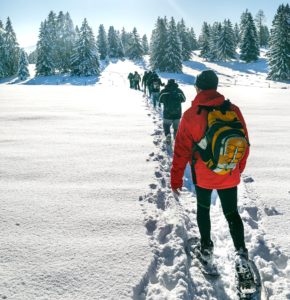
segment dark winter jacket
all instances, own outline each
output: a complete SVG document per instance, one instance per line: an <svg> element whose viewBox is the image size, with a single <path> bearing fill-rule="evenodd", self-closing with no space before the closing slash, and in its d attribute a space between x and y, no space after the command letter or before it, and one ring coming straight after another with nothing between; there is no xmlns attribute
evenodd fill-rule
<svg viewBox="0 0 290 300"><path fill-rule="evenodd" d="M134 79L134 74L133 73L129 73L128 78L130 81Z"/></svg>
<svg viewBox="0 0 290 300"><path fill-rule="evenodd" d="M163 104L164 105L163 110L163 118L166 119L174 120L176 119L180 119L182 114L182 110L181 103L185 102L185 98L184 94L181 89L178 88L178 83L177 85L174 81L173 83L167 84L163 90L161 92L159 98L159 102Z"/></svg>
<svg viewBox="0 0 290 300"><path fill-rule="evenodd" d="M141 75L140 77L139 73L135 72L133 76L133 80L136 82L139 82L141 79Z"/></svg>
<svg viewBox="0 0 290 300"><path fill-rule="evenodd" d="M149 74L146 70L142 78L142 86L146 86L146 84Z"/></svg>
<svg viewBox="0 0 290 300"><path fill-rule="evenodd" d="M198 94L192 102L192 106L184 113L179 126L175 142L174 154L171 171L171 185L173 189L181 188L183 183L183 176L186 165L192 162L192 155L195 162L194 167L196 175L197 185L203 188L210 189L225 189L234 187L238 185L240 181L240 175L243 171L245 167L247 158L249 154L249 146L246 152L238 167L234 169L231 173L224 175L220 175L210 170L202 160L198 152L192 153L194 143L199 142L204 135L207 127L207 114L206 110L202 110L199 114L199 106L219 106L224 102L225 98L215 90L204 90ZM231 110L235 112L242 123L247 137L248 138L247 128L243 117L238 107L231 103Z"/></svg>
<svg viewBox="0 0 290 300"><path fill-rule="evenodd" d="M160 87L164 85L161 80L158 76L157 74L153 74L150 78L149 77L147 83L150 88L151 92L160 92Z"/></svg>

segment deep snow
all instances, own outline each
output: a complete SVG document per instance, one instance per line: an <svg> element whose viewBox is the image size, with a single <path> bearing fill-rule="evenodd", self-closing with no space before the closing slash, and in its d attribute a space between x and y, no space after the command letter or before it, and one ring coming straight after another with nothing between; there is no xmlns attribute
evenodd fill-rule
<svg viewBox="0 0 290 300"><path fill-rule="evenodd" d="M140 97L135 91L128 91L122 80L122 86L117 89L110 84L112 76L107 72L108 78L101 78L102 84L92 87L56 86L1 85L0 102L1 107L0 122L1 126L0 171L1 206L0 213L0 299L129 299L133 294L133 286L140 281L152 258L138 201L138 197L146 192L153 176L152 165L146 164L147 155L153 147L151 135L154 126L144 111L144 102L136 100Z"/></svg>
<svg viewBox="0 0 290 300"><path fill-rule="evenodd" d="M221 278L215 281L205 278L195 265L190 266L183 248L187 238L198 233L195 218L196 203L188 172L179 205L170 193L169 176L171 157L165 147L160 113L153 110L150 103L140 92L129 90L126 75L131 71L142 71L144 64L135 65L128 61L119 61L107 65L99 79L77 79L77 85L91 85L74 87L75 79L63 79L58 76L52 78L27 80L26 85L2 84L0 88L1 156L1 196L0 296L10 299L131 299L235 299L232 243L218 200L213 197L212 215L212 228L216 258L222 274ZM288 89L290 84L266 82L265 62L263 58L256 64L233 62L222 64L204 62L194 55L194 61L184 63L184 74L161 74L163 79L175 77L188 98L183 109L189 106L195 94L193 84L194 76L207 67L215 68L220 78L220 91L240 106L248 123L252 147L248 165L239 188L240 209L245 225L246 239L250 254L259 268L265 286L263 299L280 300L290 298L289 236L289 154ZM42 84L64 84L60 86L38 86Z"/></svg>

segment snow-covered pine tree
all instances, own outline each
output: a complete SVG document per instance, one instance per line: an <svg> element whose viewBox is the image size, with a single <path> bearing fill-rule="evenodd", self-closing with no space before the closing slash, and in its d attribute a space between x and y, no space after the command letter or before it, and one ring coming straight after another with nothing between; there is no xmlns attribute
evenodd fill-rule
<svg viewBox="0 0 290 300"><path fill-rule="evenodd" d="M165 71L167 68L167 62L165 59L165 55L167 51L167 38L168 28L167 19L158 17L155 27L155 28L152 33L150 48L150 64L153 70L157 70L158 69L161 71Z"/></svg>
<svg viewBox="0 0 290 300"><path fill-rule="evenodd" d="M108 44L107 35L103 24L102 24L99 26L97 40L98 49L100 57L101 60L107 59L106 58L108 54Z"/></svg>
<svg viewBox="0 0 290 300"><path fill-rule="evenodd" d="M178 73L182 72L182 58L183 60L182 51L182 44L180 40L180 35L178 32L176 24L174 18L172 17L169 23L167 38L166 47L166 51L164 59L166 63L166 67L165 67L164 71L174 73Z"/></svg>
<svg viewBox="0 0 290 300"><path fill-rule="evenodd" d="M177 29L179 37L181 43L182 51L182 57L183 61L188 61L191 57L191 51L190 37L184 21L182 18L181 21L177 23Z"/></svg>
<svg viewBox="0 0 290 300"><path fill-rule="evenodd" d="M41 75L48 76L54 74L54 67L55 69L52 53L53 55L52 46L50 43L49 32L47 24L47 20L45 20L45 21L41 23L38 42L37 43L37 53L36 70L36 74L37 76Z"/></svg>
<svg viewBox="0 0 290 300"><path fill-rule="evenodd" d="M219 38L216 45L217 53L217 59L222 61L226 61L235 58L235 37L234 32L231 21L229 19L225 19L223 23L220 34Z"/></svg>
<svg viewBox="0 0 290 300"><path fill-rule="evenodd" d="M63 36L65 48L63 52L63 60L62 69L64 73L69 72L71 69L71 58L76 39L76 34L73 22L71 18L69 13L67 12L65 15L64 31Z"/></svg>
<svg viewBox="0 0 290 300"><path fill-rule="evenodd" d="M204 22L202 26L201 34L199 38L199 42L200 48L201 49L200 56L206 59L209 59L210 57L210 27L208 23L206 22Z"/></svg>
<svg viewBox="0 0 290 300"><path fill-rule="evenodd" d="M199 47L197 40L196 35L193 28L191 27L189 31L189 35L191 48L191 51L197 50Z"/></svg>
<svg viewBox="0 0 290 300"><path fill-rule="evenodd" d="M136 28L134 26L132 33L132 42L129 49L128 50L128 55L129 59L141 59L144 53L140 38Z"/></svg>
<svg viewBox="0 0 290 300"><path fill-rule="evenodd" d="M99 59L98 55L96 42L94 37L93 32L86 19L86 17L83 22L80 30L78 39L75 44L72 57L72 65L73 67L72 74L82 76L90 76L99 74Z"/></svg>
<svg viewBox="0 0 290 300"><path fill-rule="evenodd" d="M10 18L8 16L7 20L4 33L4 76L6 77L11 76L16 74L18 69L19 51L19 49L16 37Z"/></svg>
<svg viewBox="0 0 290 300"><path fill-rule="evenodd" d="M120 58L124 58L125 54L124 47L121 39L121 35L119 31L116 31L117 39L117 46L118 44L117 52L117 57Z"/></svg>
<svg viewBox="0 0 290 300"><path fill-rule="evenodd" d="M235 44L235 48L237 48L240 42L240 29L238 24L236 22L234 28Z"/></svg>
<svg viewBox="0 0 290 300"><path fill-rule="evenodd" d="M259 55L259 51L258 38L256 29L253 18L250 12L246 11L242 16L241 23L241 33L240 54L240 59L245 61L246 62L256 61L258 59Z"/></svg>
<svg viewBox="0 0 290 300"><path fill-rule="evenodd" d="M64 34L65 18L64 14L61 10L55 20L55 29L56 35L55 39L54 44L55 53L53 61L54 61L55 67L60 73L63 73L63 67L62 69L63 59L63 52L65 49L65 42L63 38Z"/></svg>
<svg viewBox="0 0 290 300"><path fill-rule="evenodd" d="M144 52L144 56L145 55L149 54L149 46L148 39L146 34L144 34L142 38L142 47Z"/></svg>
<svg viewBox="0 0 290 300"><path fill-rule="evenodd" d="M240 27L239 25L240 33L240 40L241 42L241 38L244 34L244 30L246 26L247 22L247 18L248 10L247 10L241 14L240 21Z"/></svg>
<svg viewBox="0 0 290 300"><path fill-rule="evenodd" d="M57 16L55 12L54 11L50 11L50 12L47 19L46 28L46 38L50 46L48 55L51 57L51 61L53 65L52 74L54 74L56 70L57 66L58 57L57 44L58 37L57 32Z"/></svg>
<svg viewBox="0 0 290 300"><path fill-rule="evenodd" d="M222 26L220 22L214 22L212 26L210 26L209 37L209 53L208 53L206 58L212 60L217 60L218 58L218 50L217 46L220 39L221 38Z"/></svg>
<svg viewBox="0 0 290 300"><path fill-rule="evenodd" d="M129 55L129 50L132 43L132 33L127 33L124 27L123 27L121 31L121 35L120 36L124 51L124 55L127 56Z"/></svg>
<svg viewBox="0 0 290 300"><path fill-rule="evenodd" d="M60 73L68 73L71 69L71 58L74 45L76 37L74 26L71 18L68 12L65 14L61 11L57 18L57 30L56 51L57 55L56 60L56 66Z"/></svg>
<svg viewBox="0 0 290 300"><path fill-rule="evenodd" d="M268 78L274 80L290 80L290 21L290 8L289 4L285 5L281 4L278 8L273 20L272 25L270 41L269 45L268 60L269 69Z"/></svg>
<svg viewBox="0 0 290 300"><path fill-rule="evenodd" d="M265 47L268 45L269 37L269 31L266 25L264 25L266 18L264 13L263 10L259 10L255 18L255 20L257 31L258 38L260 47Z"/></svg>
<svg viewBox="0 0 290 300"><path fill-rule="evenodd" d="M0 21L0 78L6 77L5 76L5 65L4 58L5 60L4 45L4 36L5 32L3 24L1 20Z"/></svg>
<svg viewBox="0 0 290 300"><path fill-rule="evenodd" d="M261 28L261 47L268 47L269 44L270 34L268 27L265 25L264 24Z"/></svg>
<svg viewBox="0 0 290 300"><path fill-rule="evenodd" d="M76 40L78 39L80 34L80 30L78 26L78 25L75 26Z"/></svg>
<svg viewBox="0 0 290 300"><path fill-rule="evenodd" d="M108 53L110 58L122 58L124 55L124 50L123 45L121 39L118 34L115 30L113 26L111 26L109 27L108 36Z"/></svg>
<svg viewBox="0 0 290 300"><path fill-rule="evenodd" d="M35 50L28 54L28 60L29 64L36 64L37 58L37 51L35 48Z"/></svg>
<svg viewBox="0 0 290 300"><path fill-rule="evenodd" d="M21 80L26 80L30 75L28 68L29 65L27 55L24 49L20 49L19 61L18 66L18 78Z"/></svg>

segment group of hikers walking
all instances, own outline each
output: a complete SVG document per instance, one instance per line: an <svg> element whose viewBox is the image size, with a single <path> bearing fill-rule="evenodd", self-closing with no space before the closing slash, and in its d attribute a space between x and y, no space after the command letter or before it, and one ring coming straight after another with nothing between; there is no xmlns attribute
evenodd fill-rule
<svg viewBox="0 0 290 300"><path fill-rule="evenodd" d="M163 105L163 126L166 142L171 143L170 127L173 126L173 136L175 140L174 151L171 169L171 187L173 194L178 199L183 183L184 172L187 164L191 166L192 180L195 187L197 202L197 223L199 230L200 238L193 251L203 265L210 265L213 260L214 243L211 237L211 228L210 211L212 190L216 189L220 200L224 216L227 221L235 249L235 266L239 284L238 288L241 293L252 293L255 289L254 275L249 262L248 253L245 243L243 222L238 211L238 200L237 187L240 182L241 175L244 171L249 153L249 139L246 124L239 108L233 104L217 91L218 83L218 78L214 70L204 70L196 77L195 84L196 95L189 109L182 115L182 104L185 100L184 94L174 79L169 79L165 86L156 72L146 71L142 79L142 84L145 94L152 99L153 107L158 110L157 106Z"/></svg>
<svg viewBox="0 0 290 300"><path fill-rule="evenodd" d="M133 89L140 90L140 84L141 78L140 74L136 71L134 73L130 72L128 76L129 81L130 85L130 88Z"/></svg>
<svg viewBox="0 0 290 300"><path fill-rule="evenodd" d="M152 100L153 105L154 109L161 108L161 103L163 106L163 127L166 138L166 143L171 144L172 140L171 129L171 125L173 128L173 138L175 139L177 133L178 127L182 113L182 108L181 103L185 101L185 96L182 90L178 86L174 79L169 79L166 85L163 83L158 75L155 71L145 71L145 72L142 78L142 85L144 93L148 98ZM139 89L141 88L136 88L136 86L139 86L140 79L140 75L136 72L134 74L130 73L128 77L130 81L130 88ZM138 84L133 82L135 82L135 77ZM160 87L164 87L162 91Z"/></svg>

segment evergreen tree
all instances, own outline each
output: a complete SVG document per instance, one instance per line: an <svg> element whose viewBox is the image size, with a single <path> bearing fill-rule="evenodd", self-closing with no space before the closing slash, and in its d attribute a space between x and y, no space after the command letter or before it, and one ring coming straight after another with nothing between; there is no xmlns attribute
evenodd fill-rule
<svg viewBox="0 0 290 300"><path fill-rule="evenodd" d="M206 59L210 58L210 27L208 23L204 22L202 26L201 34L199 40L199 44L201 49L200 56Z"/></svg>
<svg viewBox="0 0 290 300"><path fill-rule="evenodd" d="M148 40L146 34L144 34L142 38L142 46L144 53L144 55L147 55L149 52L149 47Z"/></svg>
<svg viewBox="0 0 290 300"><path fill-rule="evenodd" d="M124 50L122 42L120 37L116 31L115 30L113 26L111 26L109 27L108 36L108 53L110 58L120 58L124 57Z"/></svg>
<svg viewBox="0 0 290 300"><path fill-rule="evenodd" d="M273 21L272 25L270 41L269 45L268 60L269 69L268 78L274 80L290 80L290 21L290 9L289 4L283 6L283 4L279 6Z"/></svg>
<svg viewBox="0 0 290 300"><path fill-rule="evenodd" d="M214 22L212 26L210 27L209 36L209 51L206 56L207 59L213 60L217 60L218 58L218 48L217 48L219 40L220 40L221 36L222 26L220 22Z"/></svg>
<svg viewBox="0 0 290 300"><path fill-rule="evenodd" d="M235 38L234 31L232 27L232 25L229 19L225 20L224 19L223 25L221 29L220 35L216 45L217 52L217 56L218 60L224 61L229 60L235 58Z"/></svg>
<svg viewBox="0 0 290 300"><path fill-rule="evenodd" d="M124 51L124 55L127 56L129 56L129 50L132 44L132 42L133 38L132 33L127 33L124 27L123 27L121 32L121 36L120 36Z"/></svg>
<svg viewBox="0 0 290 300"><path fill-rule="evenodd" d="M65 47L64 51L62 68L63 72L67 72L71 70L71 58L76 40L76 34L73 22L68 12L65 15L64 33L63 38L65 42Z"/></svg>
<svg viewBox="0 0 290 300"><path fill-rule="evenodd" d="M3 58L4 64L4 75L5 77L14 75L17 73L18 67L19 53L19 49L17 41L15 32L14 32L10 18L8 16L7 20L4 33L4 60Z"/></svg>
<svg viewBox="0 0 290 300"><path fill-rule="evenodd" d="M106 58L108 54L108 44L107 35L103 24L102 23L99 27L97 41L98 48L100 56L101 61L102 60L106 59Z"/></svg>
<svg viewBox="0 0 290 300"><path fill-rule="evenodd" d="M136 28L134 27L132 34L132 43L128 51L128 55L130 59L141 59L144 52L143 49L141 42L141 40L139 36Z"/></svg>
<svg viewBox="0 0 290 300"><path fill-rule="evenodd" d="M36 71L36 75L42 75L46 76L54 74L54 69L52 45L50 43L49 32L47 24L47 20L45 20L45 21L41 23L39 37L39 39L37 43L37 47L36 51L37 51Z"/></svg>
<svg viewBox="0 0 290 300"><path fill-rule="evenodd" d="M76 39L77 41L80 35L80 30L78 26L79 25L76 25L75 30L76 35Z"/></svg>
<svg viewBox="0 0 290 300"><path fill-rule="evenodd" d="M118 44L117 52L117 57L120 58L124 58L125 54L124 47L121 39L121 35L119 31L116 31L117 39L117 46Z"/></svg>
<svg viewBox="0 0 290 300"><path fill-rule="evenodd" d="M168 33L167 37L165 58L166 64L166 66L164 70L160 70L163 71L177 73L182 72L182 44L179 37L180 36L177 30L177 27L174 18L172 17L169 23Z"/></svg>
<svg viewBox="0 0 290 300"><path fill-rule="evenodd" d="M241 42L241 38L244 34L244 30L246 27L247 23L248 13L249 13L247 9L246 11L241 14L240 23L240 40Z"/></svg>
<svg viewBox="0 0 290 300"><path fill-rule="evenodd" d="M20 80L25 80L30 76L28 68L29 65L27 55L24 50L25 49L21 49L20 52L18 67L18 76Z"/></svg>
<svg viewBox="0 0 290 300"><path fill-rule="evenodd" d="M0 78L6 77L5 76L5 65L4 61L5 57L4 46L5 37L5 32L2 21L0 19Z"/></svg>
<svg viewBox="0 0 290 300"><path fill-rule="evenodd" d="M72 64L73 68L72 72L74 75L85 76L90 76L99 74L99 61L96 43L93 32L86 19L84 19L80 30L78 39L75 44L72 57Z"/></svg>
<svg viewBox="0 0 290 300"><path fill-rule="evenodd" d="M57 43L58 39L57 28L57 17L54 11L50 11L50 12L47 19L46 28L46 38L48 43L50 44L48 56L50 56L53 67L52 73L54 74L55 73L55 69L59 66L57 64L58 58L58 54Z"/></svg>
<svg viewBox="0 0 290 300"><path fill-rule="evenodd" d="M28 60L29 64L36 64L37 60L37 51L35 48L35 50L28 54Z"/></svg>
<svg viewBox="0 0 290 300"><path fill-rule="evenodd" d="M64 32L64 23L65 25L64 15L62 11L60 11L58 15L55 19L55 32L56 34L54 44L55 53L53 59L54 65L55 63L55 68L59 70L62 74L62 62L63 62L62 58L63 54L63 50L65 49L65 42L63 38Z"/></svg>
<svg viewBox="0 0 290 300"><path fill-rule="evenodd" d="M68 11L64 16L63 12L60 12L57 19L57 34L56 47L55 45L57 55L55 63L58 70L62 73L66 73L70 71L71 67L71 58L76 37L74 26Z"/></svg>
<svg viewBox="0 0 290 300"><path fill-rule="evenodd" d="M261 47L268 47L270 37L270 33L268 27L265 25L261 27L261 39L260 43Z"/></svg>
<svg viewBox="0 0 290 300"><path fill-rule="evenodd" d="M159 17L155 26L155 28L152 33L150 49L150 64L154 71L155 70L159 69L161 71L165 71L167 68L167 62L165 59L165 54L167 50L167 39L168 27L166 18L163 19Z"/></svg>
<svg viewBox="0 0 290 300"><path fill-rule="evenodd" d="M240 59L245 61L247 62L256 61L258 58L259 54L259 50L258 39L256 29L253 18L250 12L246 11L242 16L241 25L241 33L240 54Z"/></svg>
<svg viewBox="0 0 290 300"><path fill-rule="evenodd" d="M182 53L182 57L184 61L188 61L191 57L191 50L192 52L190 41L190 37L186 27L183 19L181 19L181 20L177 25L177 29L180 41L181 41Z"/></svg>
<svg viewBox="0 0 290 300"><path fill-rule="evenodd" d="M269 31L267 27L267 26L264 25L265 20L266 20L263 10L259 10L255 18L255 20L257 31L258 39L260 48L261 47L265 47L268 45L269 35Z"/></svg>
<svg viewBox="0 0 290 300"><path fill-rule="evenodd" d="M238 47L238 46L240 42L240 29L238 24L236 22L234 28L235 44L235 48Z"/></svg>
<svg viewBox="0 0 290 300"><path fill-rule="evenodd" d="M196 35L193 28L191 27L189 32L189 36L190 42L191 51L197 50L199 47L197 40Z"/></svg>

